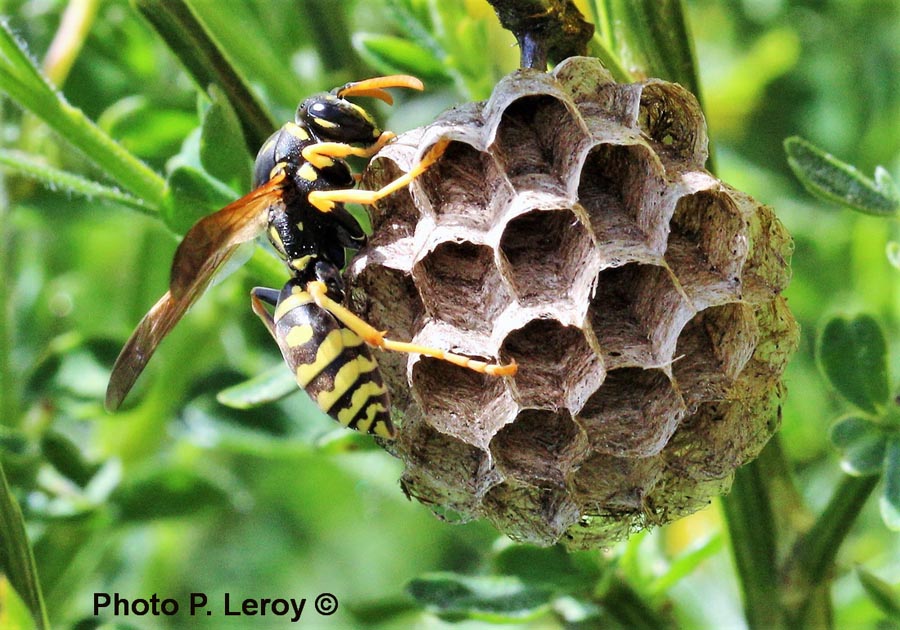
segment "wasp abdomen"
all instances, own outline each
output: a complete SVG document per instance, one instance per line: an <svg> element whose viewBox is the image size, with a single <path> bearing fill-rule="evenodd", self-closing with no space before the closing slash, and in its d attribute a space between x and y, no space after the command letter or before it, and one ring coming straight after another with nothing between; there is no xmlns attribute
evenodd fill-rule
<svg viewBox="0 0 900 630"><path fill-rule="evenodd" d="M395 437L395 429L390 419L388 393L372 352L359 335L343 326L327 311L317 306L307 292L295 290L288 295L283 294L276 309L274 320L274 333L286 362L295 374L298 383L317 404L320 408L344 426L390 439Z"/></svg>

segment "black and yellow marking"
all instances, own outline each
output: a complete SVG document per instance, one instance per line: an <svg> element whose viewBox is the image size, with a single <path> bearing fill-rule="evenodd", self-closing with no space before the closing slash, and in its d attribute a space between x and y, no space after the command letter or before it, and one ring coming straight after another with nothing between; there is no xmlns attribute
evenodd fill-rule
<svg viewBox="0 0 900 630"><path fill-rule="evenodd" d="M390 418L388 393L371 350L360 336L346 327L328 311L319 307L309 293L294 279L287 284L280 294L270 289L256 288L252 294L253 310L261 319L278 344L286 363L294 371L297 382L322 410L344 426L392 440L397 434ZM275 305L274 315L269 314L262 302Z"/></svg>
<svg viewBox="0 0 900 630"><path fill-rule="evenodd" d="M395 436L388 395L371 348L427 355L485 374L500 376L513 374L517 366L493 364L434 348L392 340L343 307L344 293L340 271L345 266L347 251L360 249L366 242L365 232L343 203L371 204L409 184L441 157L449 141L441 140L410 171L377 191L354 190L357 179L344 158L370 158L396 137L392 132L381 130L365 109L345 99L356 96L369 96L393 103L387 88L424 89L420 80L402 74L348 83L330 92L317 94L299 103L294 121L286 123L263 144L254 163L254 190L219 211L200 220L187 233L175 256L168 292L147 313L123 349L112 371L106 401L109 409L118 407L144 368L155 348L207 287L217 269L232 255L237 246L265 233L292 276L281 292L257 287L252 293L251 305L278 344L299 385L315 400L319 407L343 425L389 439ZM265 304L275 307L271 315Z"/></svg>

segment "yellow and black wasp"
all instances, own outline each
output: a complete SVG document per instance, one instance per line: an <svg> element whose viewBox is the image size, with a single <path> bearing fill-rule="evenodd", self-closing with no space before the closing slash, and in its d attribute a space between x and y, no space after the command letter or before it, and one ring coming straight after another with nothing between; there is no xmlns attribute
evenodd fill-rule
<svg viewBox="0 0 900 630"><path fill-rule="evenodd" d="M282 291L258 287L252 290L251 305L279 346L299 385L316 401L320 408L345 426L387 438L396 436L389 409L389 397L370 347L421 354L445 360L482 373L499 376L515 374L516 364L498 365L433 348L392 340L341 305L345 298L341 275L347 249L359 249L366 241L365 233L343 203L371 204L409 184L442 156L447 141L437 142L409 172L377 191L354 190L355 178L344 158L351 156L369 158L394 138L393 132L381 131L366 111L346 98L367 95L392 103L386 88L401 87L422 90L422 83L412 76L396 75L353 82L302 101L293 122L288 122L268 139L255 158L254 191L199 221L186 234L174 255L169 289L139 323L115 362L107 390L106 407L117 410L159 344L208 285L217 269L244 243L264 232L292 275ZM275 307L272 315L264 304Z"/></svg>

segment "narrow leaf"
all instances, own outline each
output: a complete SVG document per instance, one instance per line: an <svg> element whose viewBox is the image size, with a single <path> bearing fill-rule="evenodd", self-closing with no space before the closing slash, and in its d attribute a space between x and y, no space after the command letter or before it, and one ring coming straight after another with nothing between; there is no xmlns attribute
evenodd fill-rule
<svg viewBox="0 0 900 630"><path fill-rule="evenodd" d="M900 531L900 437L896 436L888 442L886 455L884 461L884 486L882 495L880 499L881 514L886 525L892 530Z"/></svg>
<svg viewBox="0 0 900 630"><path fill-rule="evenodd" d="M672 587L684 578L693 573L702 562L718 553L723 547L722 537L718 535L708 537L703 543L679 555L670 565L667 571L652 582L649 587L647 592L654 596L667 593Z"/></svg>
<svg viewBox="0 0 900 630"><path fill-rule="evenodd" d="M882 470L887 444L887 439L880 427L874 422L868 419L854 416L848 416L838 421L831 427L830 438L835 447L840 451L842 458L842 466L848 474L858 476L879 474Z"/></svg>
<svg viewBox="0 0 900 630"><path fill-rule="evenodd" d="M876 170L876 181L867 178L854 167L838 159L800 137L794 136L786 139L784 145L789 164L795 175L811 194L827 201L837 203L866 214L887 217L896 216L900 210L900 197L885 169Z"/></svg>
<svg viewBox="0 0 900 630"><path fill-rule="evenodd" d="M240 123L237 115L221 89L215 85L211 85L208 90L211 101L203 119L199 150L201 163L206 171L217 179L227 183L239 194L249 191L252 162L242 135Z"/></svg>
<svg viewBox="0 0 900 630"><path fill-rule="evenodd" d="M37 627L42 630L49 627L40 586L32 552L25 529L25 525L20 508L11 493L2 466L0 466L0 534L0 571L8 580L27 607Z"/></svg>
<svg viewBox="0 0 900 630"><path fill-rule="evenodd" d="M43 164L38 157L12 150L0 149L0 166L23 175L39 182L51 190L57 191L62 190L91 199L97 199L123 205L148 214L152 214L150 207L142 200L122 191L56 168Z"/></svg>
<svg viewBox="0 0 900 630"><path fill-rule="evenodd" d="M41 441L41 449L47 461L62 475L84 488L102 466L87 461L78 446L71 440L63 434L50 430L43 435Z"/></svg>
<svg viewBox="0 0 900 630"><path fill-rule="evenodd" d="M875 415L886 405L889 394L886 340L881 327L872 316L863 314L851 319L836 317L827 322L819 339L818 355L822 369L834 388L848 400L862 410Z"/></svg>
<svg viewBox="0 0 900 630"><path fill-rule="evenodd" d="M165 182L151 169L124 149L85 116L82 111L71 106L42 76L15 39L6 22L0 22L0 91L4 91L21 106L33 113L86 156L120 185L151 205L155 206L161 201Z"/></svg>
<svg viewBox="0 0 900 630"><path fill-rule="evenodd" d="M220 391L216 397L217 401L226 406L237 409L247 409L276 401L297 391L297 384L291 371L284 364L280 363L248 380Z"/></svg>
<svg viewBox="0 0 900 630"><path fill-rule="evenodd" d="M38 627L25 603L6 577L0 572L0 628L12 630L32 630Z"/></svg>
<svg viewBox="0 0 900 630"><path fill-rule="evenodd" d="M516 578L493 576L465 576L448 573L439 573L425 576L411 581L407 586L407 592L429 611L449 619L460 619L467 618L494 623L520 623L537 618L550 610L552 591L546 587L528 586Z"/></svg>
<svg viewBox="0 0 900 630"><path fill-rule="evenodd" d="M900 595L895 588L862 567L857 567L856 572L862 586L870 600L888 617L895 620L900 621Z"/></svg>
<svg viewBox="0 0 900 630"><path fill-rule="evenodd" d="M432 54L430 50L410 40L386 35L363 33L356 33L352 39L354 47L367 62L384 74L397 73L403 73L412 74L423 79L441 80L445 81L450 79L444 63Z"/></svg>
<svg viewBox="0 0 900 630"><path fill-rule="evenodd" d="M251 90L247 81L238 73L187 3L183 0L135 0L134 4L137 9L152 25L179 59L200 90L206 90L210 84L217 84L227 97L239 117L248 149L255 152L276 127L275 122Z"/></svg>
<svg viewBox="0 0 900 630"><path fill-rule="evenodd" d="M224 489L213 481L186 467L170 467L166 466L153 470L143 476L121 484L111 496L110 501L118 510L119 518L129 521L139 521L163 518L175 518L190 515L209 507L219 506L229 503L229 498Z"/></svg>
<svg viewBox="0 0 900 630"><path fill-rule="evenodd" d="M235 193L229 187L199 170L190 166L180 166L169 175L168 184L162 215L167 225L178 234L184 234L199 218L223 207L235 198Z"/></svg>

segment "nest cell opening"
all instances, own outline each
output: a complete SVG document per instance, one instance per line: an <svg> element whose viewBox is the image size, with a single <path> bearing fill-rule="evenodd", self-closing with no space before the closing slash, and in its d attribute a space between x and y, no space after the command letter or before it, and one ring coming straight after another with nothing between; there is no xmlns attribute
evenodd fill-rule
<svg viewBox="0 0 900 630"><path fill-rule="evenodd" d="M499 429L513 420L517 409L503 378L489 376L440 360L422 356L412 367L412 385L413 395L419 403L428 423L442 433L454 436L466 443L485 449Z"/></svg>
<svg viewBox="0 0 900 630"><path fill-rule="evenodd" d="M408 186L383 198L368 208L373 234L369 242L373 246L391 243L414 235L419 213ZM376 190L406 174L394 161L386 157L376 157L369 164L365 172L362 187L368 190Z"/></svg>
<svg viewBox="0 0 900 630"><path fill-rule="evenodd" d="M703 191L680 198L670 225L670 234L665 259L697 308L704 308L710 305L738 299L740 295L741 269L748 252L747 225L733 201L724 193L713 191Z"/></svg>
<svg viewBox="0 0 900 630"><path fill-rule="evenodd" d="M535 319L508 335L501 348L501 356L506 360L514 359L519 367L515 380L518 402L525 407L537 407L566 408L577 413L589 395L596 391L605 376L602 360L590 346L581 329L573 326L564 326L554 319Z"/></svg>
<svg viewBox="0 0 900 630"><path fill-rule="evenodd" d="M573 115L560 99L547 95L524 96L510 104L502 115L493 146L494 152L510 181L516 189L553 188L565 189L565 184L577 147L584 136Z"/></svg>
<svg viewBox="0 0 900 630"><path fill-rule="evenodd" d="M588 446L586 436L574 422L568 412L533 409L523 409L513 422L502 428L491 442L492 455L506 476L535 485L543 486L562 487L568 474L586 454Z"/></svg>
<svg viewBox="0 0 900 630"><path fill-rule="evenodd" d="M599 452L624 457L649 457L660 452L676 429L685 411L684 401L665 373L658 369L623 368L609 372L603 384L594 395L590 397L577 417L577 421L586 431L592 447Z"/></svg>
<svg viewBox="0 0 900 630"><path fill-rule="evenodd" d="M555 303L573 298L570 293L580 285L576 280L585 267L584 262L593 255L594 249L590 234L570 210L535 210L516 217L507 224L500 241L500 250L509 265L508 277L517 295L524 304Z"/></svg>
<svg viewBox="0 0 900 630"><path fill-rule="evenodd" d="M689 318L693 311L676 288L667 270L658 265L633 264L602 270L597 278L596 291L590 303L588 313L589 321L600 346L607 370L625 366L641 366L660 365L672 360L678 332Z"/></svg>
<svg viewBox="0 0 900 630"><path fill-rule="evenodd" d="M578 189L579 202L587 213L604 257L613 264L646 258L650 255L661 254L665 243L664 209L660 206L665 188L661 166L647 147L639 144L625 145L602 143L592 148L587 156L580 174Z"/></svg>
<svg viewBox="0 0 900 630"><path fill-rule="evenodd" d="M431 317L446 322L463 330L482 332L489 335L496 319L510 302L510 296L494 262L493 251L490 247L469 242L455 242L449 241L440 243L414 266L413 275L418 281L419 291L427 312Z"/></svg>
<svg viewBox="0 0 900 630"><path fill-rule="evenodd" d="M758 341L758 330L752 307L738 303L732 303L707 309L697 314L684 328L679 337L673 369L674 376L688 405L693 406L701 402L723 400L751 357Z"/></svg>
<svg viewBox="0 0 900 630"><path fill-rule="evenodd" d="M648 137L658 152L672 159L685 162L692 166L702 168L707 158L707 140L705 132L705 121L696 99L689 91L675 84L651 81L644 85L641 94L637 125Z"/></svg>
<svg viewBox="0 0 900 630"><path fill-rule="evenodd" d="M485 230L489 228L495 215L507 204L514 192L500 173L497 164L489 153L480 151L465 142L452 141L438 162L429 168L418 180L420 187L429 201L438 225L461 225Z"/></svg>

